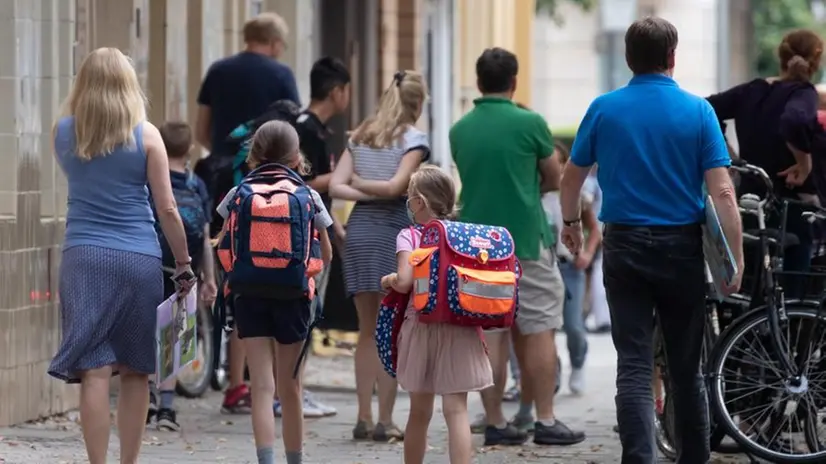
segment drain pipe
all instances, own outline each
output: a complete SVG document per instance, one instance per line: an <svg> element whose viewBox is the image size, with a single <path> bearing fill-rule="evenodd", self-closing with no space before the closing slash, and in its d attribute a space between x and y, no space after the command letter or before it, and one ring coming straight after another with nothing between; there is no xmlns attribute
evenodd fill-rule
<svg viewBox="0 0 826 464"><path fill-rule="evenodd" d="M730 0L717 0L717 86L717 90L720 91L727 89L731 84L731 15Z"/></svg>

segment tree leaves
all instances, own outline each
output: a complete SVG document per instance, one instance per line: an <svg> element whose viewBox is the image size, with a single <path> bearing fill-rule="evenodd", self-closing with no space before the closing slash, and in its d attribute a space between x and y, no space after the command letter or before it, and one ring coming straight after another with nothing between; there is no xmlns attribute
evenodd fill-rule
<svg viewBox="0 0 826 464"><path fill-rule="evenodd" d="M580 7L584 10L589 11L595 6L596 0L536 0L536 9L537 13L542 13L550 15L557 23L561 23L563 19L562 17L558 15L557 8L563 2L567 2L578 5Z"/></svg>
<svg viewBox="0 0 826 464"><path fill-rule="evenodd" d="M779 71L777 48L781 42L784 35L791 30L802 28L812 29L822 35L824 30L815 17L812 10L812 0L751 0L753 25L754 63L756 73L762 77L776 76Z"/></svg>

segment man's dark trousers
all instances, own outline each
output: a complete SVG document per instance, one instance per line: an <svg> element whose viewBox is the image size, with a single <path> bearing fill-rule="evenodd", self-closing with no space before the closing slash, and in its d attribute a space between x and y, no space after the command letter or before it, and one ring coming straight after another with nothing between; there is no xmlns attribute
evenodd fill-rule
<svg viewBox="0 0 826 464"><path fill-rule="evenodd" d="M705 307L705 267L702 246L702 234L700 225L643 227L608 224L605 229L603 266L605 287L612 320L612 337L618 356L616 405L622 448L622 464L654 464L657 460L654 423L654 408L652 391L654 310L656 310L662 332L676 416L674 443L679 452L677 464L704 464L710 460L708 410L705 388L700 369L701 346L703 338Z"/></svg>

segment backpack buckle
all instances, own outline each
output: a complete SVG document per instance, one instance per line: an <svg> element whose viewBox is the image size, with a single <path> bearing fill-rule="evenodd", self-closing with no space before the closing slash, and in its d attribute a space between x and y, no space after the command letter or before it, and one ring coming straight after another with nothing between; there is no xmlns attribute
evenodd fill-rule
<svg viewBox="0 0 826 464"><path fill-rule="evenodd" d="M487 250L483 249L481 250L480 250L477 256L477 260L483 265L487 263L489 259L489 254Z"/></svg>

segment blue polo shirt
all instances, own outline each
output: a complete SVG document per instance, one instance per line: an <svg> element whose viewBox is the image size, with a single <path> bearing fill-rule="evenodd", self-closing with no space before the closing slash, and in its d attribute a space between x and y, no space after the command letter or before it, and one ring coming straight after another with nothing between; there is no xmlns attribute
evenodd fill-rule
<svg viewBox="0 0 826 464"><path fill-rule="evenodd" d="M587 167L598 164L598 181L603 193L603 202L599 218L602 222L630 225L684 225L704 222L704 174L707 169L730 166L730 156L715 112L706 100L681 89L672 78L659 74L637 75L625 87L599 97L592 102L580 126L572 149L571 160L576 166Z"/></svg>

